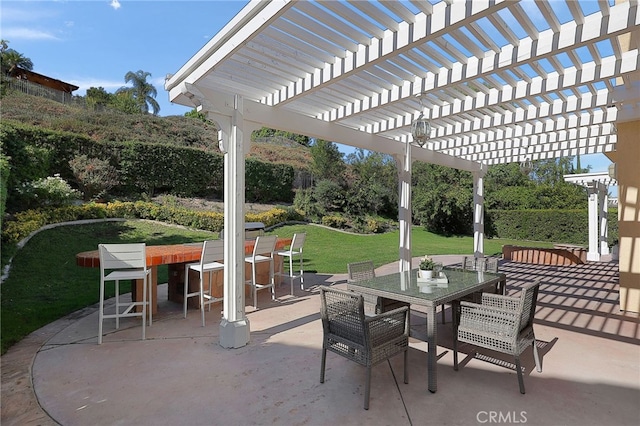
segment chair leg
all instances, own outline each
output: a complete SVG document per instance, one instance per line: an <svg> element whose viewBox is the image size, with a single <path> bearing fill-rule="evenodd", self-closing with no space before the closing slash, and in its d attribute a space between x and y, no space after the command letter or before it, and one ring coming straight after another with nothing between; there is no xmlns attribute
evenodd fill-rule
<svg viewBox="0 0 640 426"><path fill-rule="evenodd" d="M189 269L188 264L186 267L185 265L184 284L183 307L184 313L184 318L188 317L187 316L187 305L189 281Z"/></svg>
<svg viewBox="0 0 640 426"><path fill-rule="evenodd" d="M280 263L278 275L280 276L281 282L280 284L282 285L282 282L284 274L284 257L287 255L283 254L281 256L282 258L282 262Z"/></svg>
<svg viewBox="0 0 640 426"><path fill-rule="evenodd" d="M204 286L203 282L204 278L203 276L203 272L201 270L200 275L200 284L199 291L200 307L201 315L202 327L206 326L205 325L205 321L204 302Z"/></svg>
<svg viewBox="0 0 640 426"><path fill-rule="evenodd" d="M271 290L272 300L275 300L275 285L274 268L275 270L274 264L274 260L272 256L269 264L270 268L269 273L269 277Z"/></svg>
<svg viewBox="0 0 640 426"><path fill-rule="evenodd" d="M252 276L253 296L253 300L254 308L258 309L257 308L257 295L256 276L256 265L254 262L252 265Z"/></svg>
<svg viewBox="0 0 640 426"><path fill-rule="evenodd" d="M304 278L303 273L304 275L303 268L303 257L302 250L301 248L299 253L300 265L300 284L301 290L304 290Z"/></svg>
<svg viewBox="0 0 640 426"><path fill-rule="evenodd" d="M518 379L520 391L521 394L525 394L525 390L521 365L520 361L519 356L515 356L515 360L517 371Z"/></svg>
<svg viewBox="0 0 640 426"><path fill-rule="evenodd" d="M116 329L119 329L119 315L120 311L119 296L119 282L117 279L115 282L115 289L116 309Z"/></svg>
<svg viewBox="0 0 640 426"><path fill-rule="evenodd" d="M323 347L322 351L321 362L320 383L324 383L325 378L325 374L326 358L327 351L325 347Z"/></svg>
<svg viewBox="0 0 640 426"><path fill-rule="evenodd" d="M148 300L147 304L149 316L149 326L153 325L152 324L153 318L153 294L152 289L153 283L149 274L144 282L148 283L148 290L147 294Z"/></svg>
<svg viewBox="0 0 640 426"><path fill-rule="evenodd" d="M446 321L445 314L445 307L444 303L441 307L441 311L442 321L443 325Z"/></svg>
<svg viewBox="0 0 640 426"><path fill-rule="evenodd" d="M536 340L534 339L532 344L533 348L534 357L536 368L538 373L541 373L542 371L542 365L540 361L537 347L536 342Z"/></svg>
<svg viewBox="0 0 640 426"><path fill-rule="evenodd" d="M408 348L405 348L404 355L404 383L407 384L409 383L408 376Z"/></svg>
<svg viewBox="0 0 640 426"><path fill-rule="evenodd" d="M142 340L146 340L146 325L147 307L151 308L150 303L148 306L148 300L152 299L148 293L148 276L143 279L143 292L142 315ZM149 299L146 298L149 297Z"/></svg>
<svg viewBox="0 0 640 426"><path fill-rule="evenodd" d="M295 295L294 294L294 279L293 260L293 255L292 253L289 257L290 278L291 296Z"/></svg>
<svg viewBox="0 0 640 426"><path fill-rule="evenodd" d="M366 367L366 379L365 386L364 405L364 409L367 410L369 409L370 392L371 372L372 368L370 365Z"/></svg>
<svg viewBox="0 0 640 426"><path fill-rule="evenodd" d="M101 280L100 287L100 291L99 314L99 321L98 340L98 344L102 343L103 324L104 318L104 282L105 281Z"/></svg>

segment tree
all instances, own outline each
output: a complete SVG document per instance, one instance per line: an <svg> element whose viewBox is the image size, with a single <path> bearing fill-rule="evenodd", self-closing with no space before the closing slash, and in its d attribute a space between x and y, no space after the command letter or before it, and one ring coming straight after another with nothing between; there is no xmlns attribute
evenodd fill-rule
<svg viewBox="0 0 640 426"><path fill-rule="evenodd" d="M140 70L136 72L129 71L125 75L125 83L132 83L132 87L122 87L115 93L129 93L135 101L139 111L145 113L149 113L149 106L153 110L153 114L157 115L160 110L160 106L155 99L157 95L157 91L155 87L147 81L147 77L151 77L151 73Z"/></svg>
<svg viewBox="0 0 640 426"><path fill-rule="evenodd" d="M310 146L310 141L309 137L302 135L284 131L282 131L265 127L260 128L262 129L252 132L252 140L264 138L272 138L277 137L294 141L304 146Z"/></svg>
<svg viewBox="0 0 640 426"><path fill-rule="evenodd" d="M27 57L11 48L8 48L8 41L3 39L0 43L1 44L0 53L0 67L3 73L10 75L18 68L31 71L33 68L33 62Z"/></svg>
<svg viewBox="0 0 640 426"><path fill-rule="evenodd" d="M114 95L109 93L102 87L97 88L95 87L90 87L86 92L85 99L88 106L95 110L95 109L107 106L112 102Z"/></svg>
<svg viewBox="0 0 640 426"><path fill-rule="evenodd" d="M562 158L546 160L539 160L534 162L533 175L533 180L539 184L546 184L555 185L561 182L564 182L564 175L575 173L576 171L573 166L573 157L562 157ZM588 172L589 168L578 171L582 173Z"/></svg>
<svg viewBox="0 0 640 426"><path fill-rule="evenodd" d="M415 162L413 169L412 177L413 183L413 198L412 207L413 217L429 231L446 235L468 235L472 233L473 213L473 199L472 192L473 180L472 175L468 172L437 165Z"/></svg>
<svg viewBox="0 0 640 426"><path fill-rule="evenodd" d="M131 92L119 92L114 95L111 99L109 105L115 109L128 114L133 114L140 113L139 105L134 98Z"/></svg>
<svg viewBox="0 0 640 426"><path fill-rule="evenodd" d="M398 187L398 181L396 164L392 157L385 154L358 149L346 158L351 167L351 177L348 182L347 199L347 211L349 215L362 217L367 214L381 214L390 217L397 217Z"/></svg>
<svg viewBox="0 0 640 426"><path fill-rule="evenodd" d="M311 172L317 180L326 179L336 182L340 182L345 168L345 164L343 160L343 155L334 143L319 139L316 139L310 149L313 160L311 167Z"/></svg>
<svg viewBox="0 0 640 426"><path fill-rule="evenodd" d="M208 121L206 114L194 108L190 111L186 112L184 115L186 117L196 119L201 121L205 123L212 124L212 123L209 119Z"/></svg>

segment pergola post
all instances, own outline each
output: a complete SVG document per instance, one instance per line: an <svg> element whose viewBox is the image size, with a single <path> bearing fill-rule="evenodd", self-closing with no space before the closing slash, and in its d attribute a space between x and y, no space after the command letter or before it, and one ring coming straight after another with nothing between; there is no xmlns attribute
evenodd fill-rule
<svg viewBox="0 0 640 426"><path fill-rule="evenodd" d="M599 205L600 209L599 214L600 222L599 226L600 234L600 255L609 255L608 234L608 198L607 187L601 183L598 183L598 187Z"/></svg>
<svg viewBox="0 0 640 426"><path fill-rule="evenodd" d="M474 258L480 258L484 257L484 185L483 185L485 170L483 169L473 173L473 186L474 218Z"/></svg>
<svg viewBox="0 0 640 426"><path fill-rule="evenodd" d="M589 245L587 255L587 260L594 261L600 261L600 255L598 249L598 242L599 238L598 231L598 186L596 181L592 181L587 185L588 197L588 206L589 240Z"/></svg>
<svg viewBox="0 0 640 426"><path fill-rule="evenodd" d="M220 324L220 345L225 348L236 348L244 346L249 342L250 334L250 326L249 321L245 314L245 254L244 239L245 163L245 147L242 108L242 97L235 95L234 100L234 110L230 125L231 131L224 155L224 285L223 318Z"/></svg>
<svg viewBox="0 0 640 426"><path fill-rule="evenodd" d="M399 272L410 271L412 263L411 244L411 226L412 222L411 203L411 170L412 166L411 149L411 145L406 142L404 156L396 155L396 161L398 170L399 192L399 210L398 208L400 234L399 238Z"/></svg>

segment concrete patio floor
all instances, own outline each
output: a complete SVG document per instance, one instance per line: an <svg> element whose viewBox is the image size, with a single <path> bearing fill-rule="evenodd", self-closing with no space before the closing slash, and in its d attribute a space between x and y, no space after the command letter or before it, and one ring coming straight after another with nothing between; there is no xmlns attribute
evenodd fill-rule
<svg viewBox="0 0 640 426"><path fill-rule="evenodd" d="M180 305L167 301L167 284L159 286L160 307L144 342L140 340L140 324L133 319L123 320L119 331L106 321L104 343L97 346L98 307L87 308L34 332L2 357L2 425L103 425L126 424L153 425L332 425L505 424L524 423L534 425L637 425L640 420L640 324L637 315L618 312L618 264L611 262L559 267L502 262L499 270L506 273L508 293L516 293L519 286L539 276L543 279L538 300L535 330L544 371L536 372L531 349L524 354L526 395L519 394L515 370L467 355L469 346L461 346L462 367L456 372L452 367L450 312L446 323L438 328L438 393L427 392L426 343L412 337L409 354L409 384L402 383L402 356L373 369L370 410L362 410L365 368L329 352L325 384L319 383L322 330L319 314L319 285L345 286L345 275L305 274L307 289L290 296L288 282L278 288L275 302L263 291L259 298L259 310L247 307L252 339L246 347L230 350L218 346L219 311L212 309L203 329L198 311L190 310L187 319L183 319ZM425 317L419 309L412 309L412 328L417 334L424 329ZM379 275L396 271L396 264L377 269ZM441 257L446 264L460 263L461 256Z"/></svg>

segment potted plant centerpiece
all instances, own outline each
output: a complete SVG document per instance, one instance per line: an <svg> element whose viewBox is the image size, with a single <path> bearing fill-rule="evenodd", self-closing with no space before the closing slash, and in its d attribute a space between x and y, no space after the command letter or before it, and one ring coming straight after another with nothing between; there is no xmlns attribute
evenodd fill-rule
<svg viewBox="0 0 640 426"><path fill-rule="evenodd" d="M424 256L421 260L419 266L420 274L421 278L430 279L432 278L433 274L433 270L435 266L436 263L429 257L428 256Z"/></svg>

